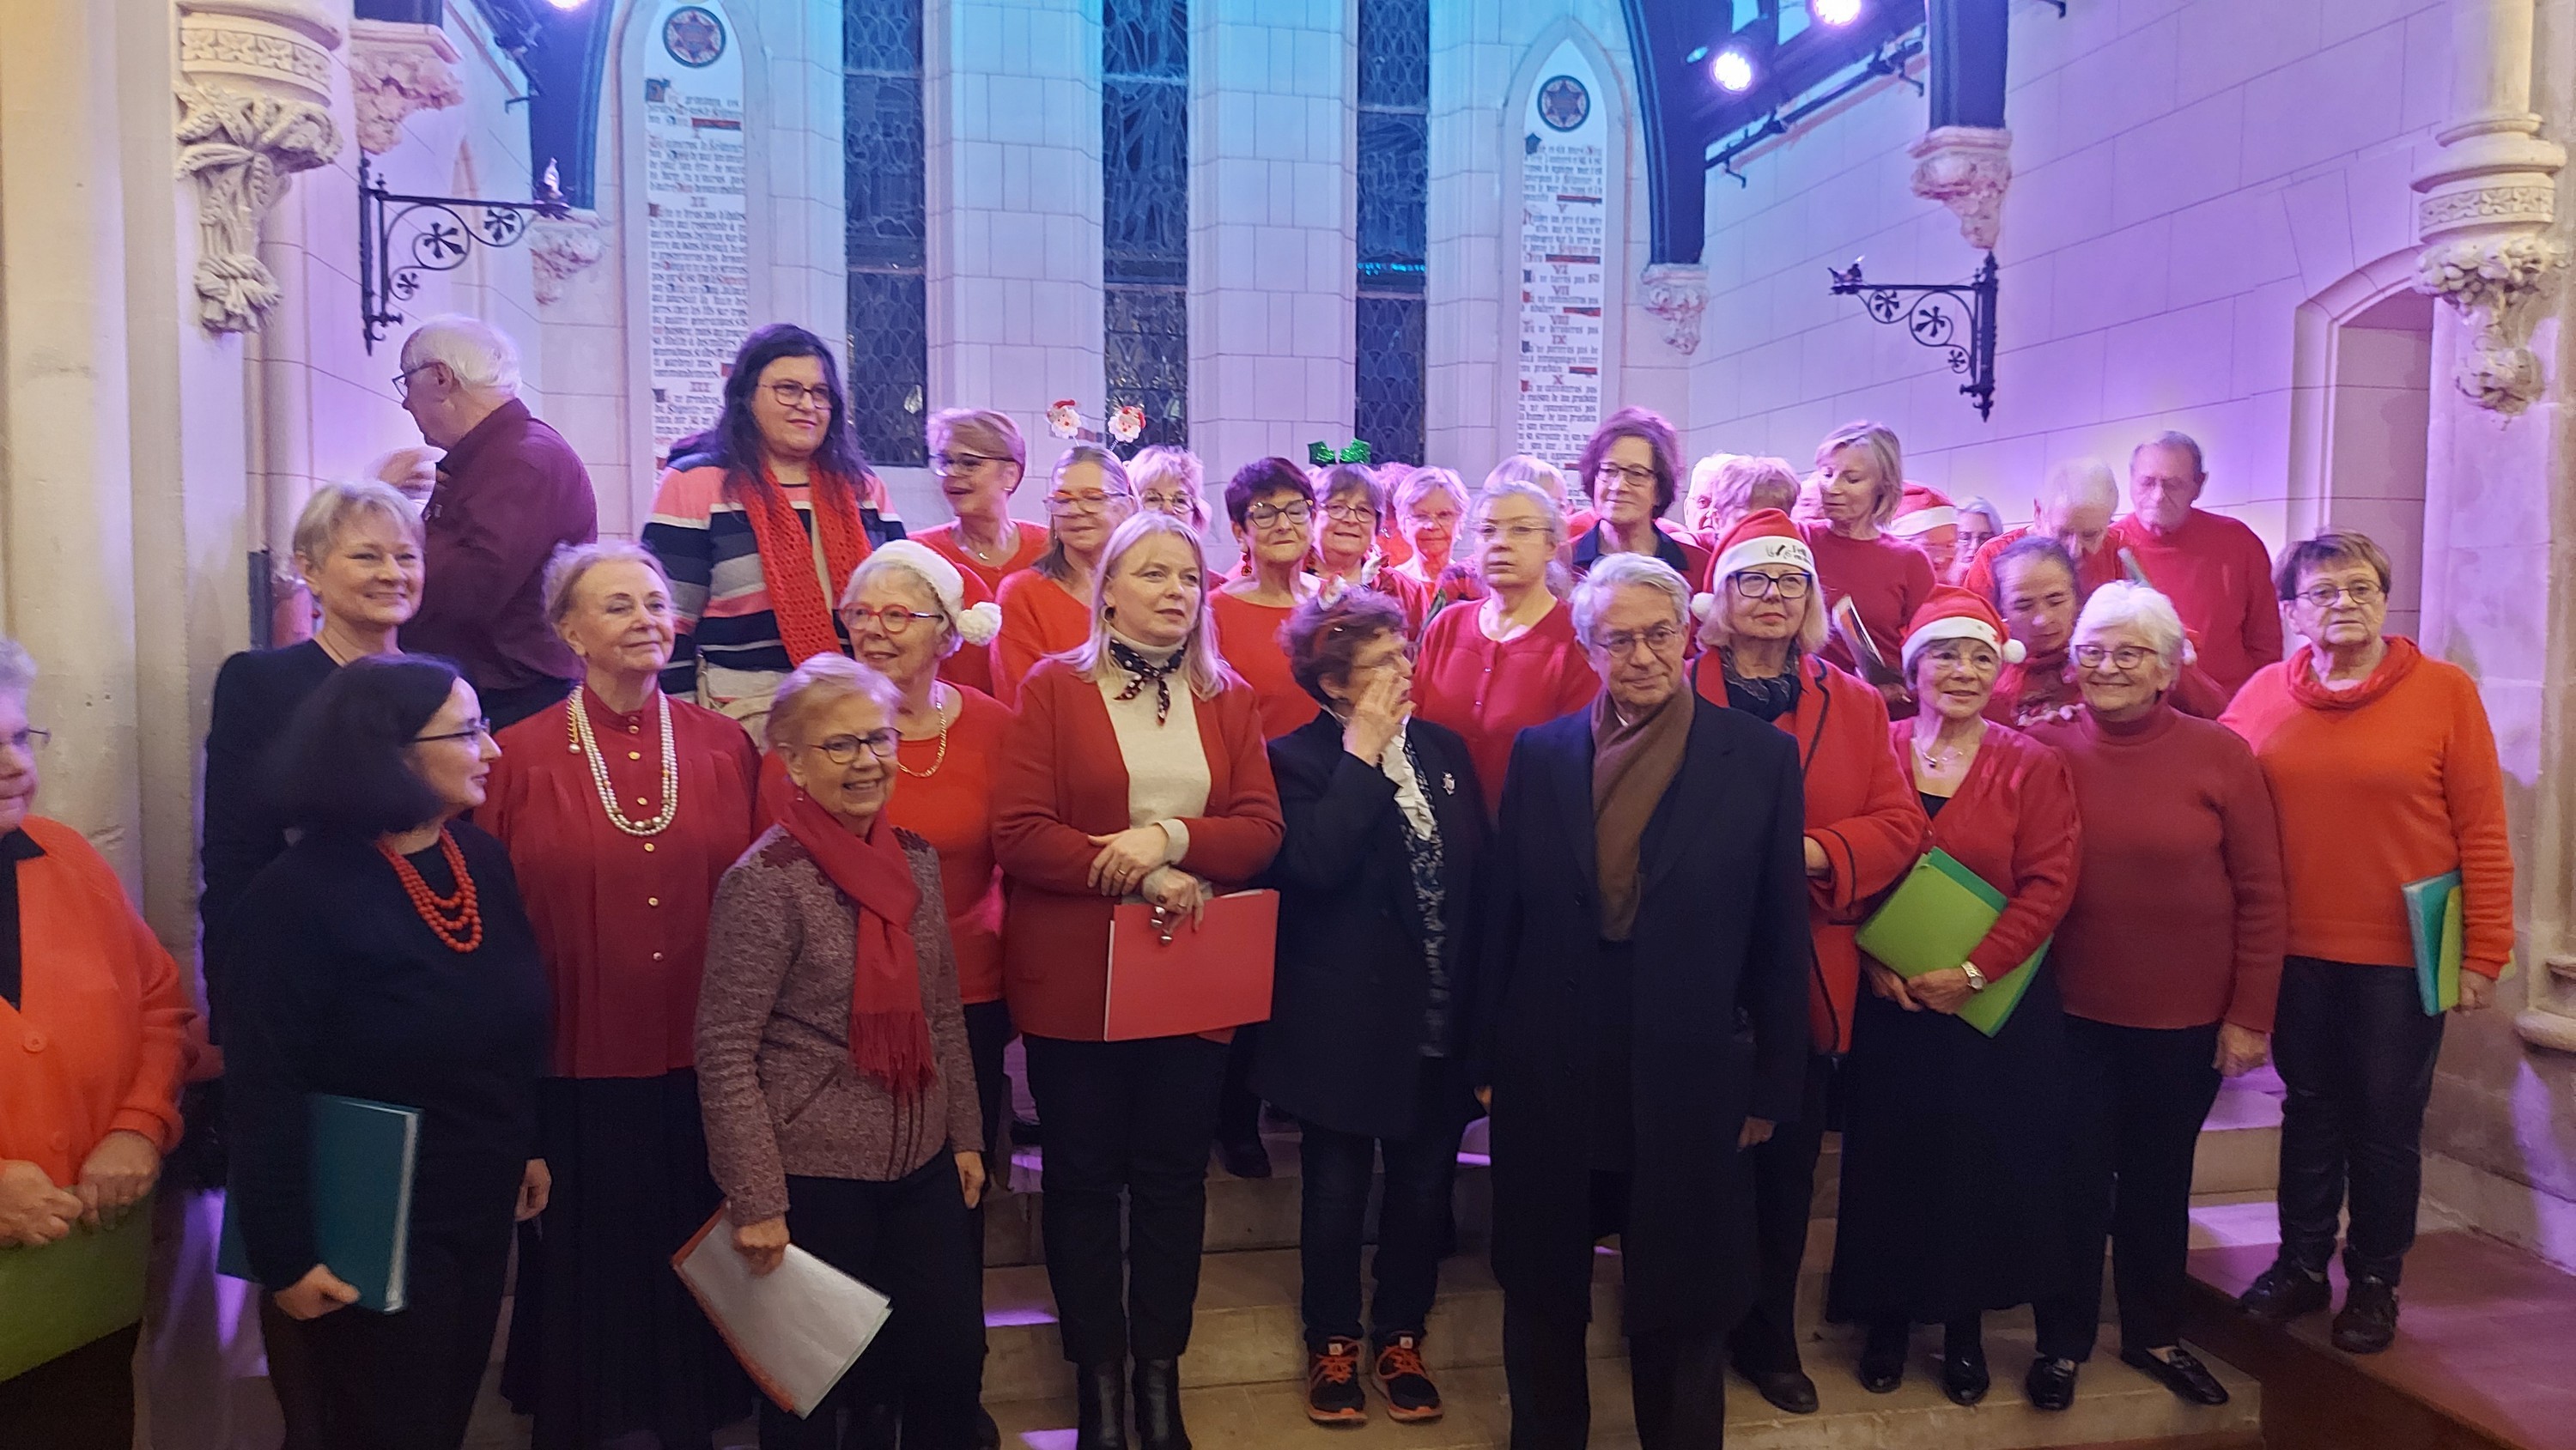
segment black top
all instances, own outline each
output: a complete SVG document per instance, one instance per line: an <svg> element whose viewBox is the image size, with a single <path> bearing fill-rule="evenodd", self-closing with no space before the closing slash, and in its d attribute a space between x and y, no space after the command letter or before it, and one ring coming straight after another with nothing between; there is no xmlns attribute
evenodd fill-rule
<svg viewBox="0 0 2576 1450"><path fill-rule="evenodd" d="M1936 795L1918 790L1918 798L1929 817L1937 817L1953 797L1943 795Z"/></svg>
<svg viewBox="0 0 2576 1450"><path fill-rule="evenodd" d="M549 990L506 853L490 835L461 822L452 827L478 892L485 938L473 953L455 952L433 934L374 845L312 836L293 845L249 885L226 945L235 972L235 1012L226 1060L231 1192L251 1265L262 1284L281 1289L316 1264L308 1189L305 1095L324 1091L423 1110L411 1221L415 1235L507 1225L526 1160L536 1154L535 1091L548 1043ZM431 890L445 896L455 889L439 848L410 858Z"/></svg>
<svg viewBox="0 0 2576 1450"><path fill-rule="evenodd" d="M0 838L0 1000L5 1000L14 1008L21 1005L23 958L17 867L19 862L44 855L42 848L22 829L14 829Z"/></svg>
<svg viewBox="0 0 2576 1450"><path fill-rule="evenodd" d="M266 759L298 706L338 667L317 641L309 641L276 649L240 652L225 660L215 685L206 748L200 909L211 1038L223 1042L228 978L217 953L230 911L255 876L287 848L286 829L270 806Z"/></svg>

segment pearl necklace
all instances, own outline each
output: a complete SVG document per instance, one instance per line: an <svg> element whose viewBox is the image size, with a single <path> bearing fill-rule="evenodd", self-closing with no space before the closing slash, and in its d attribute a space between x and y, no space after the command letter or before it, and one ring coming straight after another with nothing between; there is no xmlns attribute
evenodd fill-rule
<svg viewBox="0 0 2576 1450"><path fill-rule="evenodd" d="M939 685L934 684L933 697L934 717L942 720L937 737L937 749L934 760L927 770L915 771L903 765L898 754L896 762L899 770L903 775L923 779L934 777L944 764L948 749L949 726L954 722L946 718L939 702ZM960 712L962 716L962 698Z"/></svg>
<svg viewBox="0 0 2576 1450"><path fill-rule="evenodd" d="M623 815L603 757L588 721L585 703L578 690L568 704L569 729L576 748L585 756L598 795L611 825L620 831L634 837L658 836L674 822L679 802L679 775L676 747L667 694L657 694L661 740L661 790L663 802L659 815L641 823Z"/></svg>

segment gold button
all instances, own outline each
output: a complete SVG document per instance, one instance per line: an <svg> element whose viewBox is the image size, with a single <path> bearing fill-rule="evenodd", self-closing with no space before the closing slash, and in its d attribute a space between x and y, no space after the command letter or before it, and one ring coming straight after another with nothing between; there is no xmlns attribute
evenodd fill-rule
<svg viewBox="0 0 2576 1450"><path fill-rule="evenodd" d="M578 755L580 752L580 746L576 743L567 746L568 752Z"/></svg>
<svg viewBox="0 0 2576 1450"><path fill-rule="evenodd" d="M636 798L636 803L639 807L648 805L650 800L646 797L640 796Z"/></svg>
<svg viewBox="0 0 2576 1450"><path fill-rule="evenodd" d="M660 961L664 959L664 953L657 951L652 954L652 960L656 961Z"/></svg>
<svg viewBox="0 0 2576 1450"><path fill-rule="evenodd" d="M659 903L658 897L648 897L647 903L649 907L658 907Z"/></svg>
<svg viewBox="0 0 2576 1450"><path fill-rule="evenodd" d="M648 853L655 851L655 844L651 842L645 842L643 845L643 850Z"/></svg>
<svg viewBox="0 0 2576 1450"><path fill-rule="evenodd" d="M636 751L632 751L628 752L629 761L640 761L641 757L640 752Z"/></svg>
<svg viewBox="0 0 2576 1450"><path fill-rule="evenodd" d="M640 733L640 725L636 724L631 724L626 727L628 733L632 734L636 734Z"/></svg>

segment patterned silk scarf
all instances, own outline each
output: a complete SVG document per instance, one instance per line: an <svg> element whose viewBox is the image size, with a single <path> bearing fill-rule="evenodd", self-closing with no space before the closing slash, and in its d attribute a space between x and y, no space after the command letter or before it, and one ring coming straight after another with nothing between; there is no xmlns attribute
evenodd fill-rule
<svg viewBox="0 0 2576 1450"><path fill-rule="evenodd" d="M1156 721L1159 726L1167 722L1171 701L1169 679L1180 667L1186 655L1186 648L1173 650L1166 659L1158 662L1113 636L1106 641L1111 657L1129 675L1129 681L1116 697L1120 701L1136 699L1150 683L1156 693Z"/></svg>

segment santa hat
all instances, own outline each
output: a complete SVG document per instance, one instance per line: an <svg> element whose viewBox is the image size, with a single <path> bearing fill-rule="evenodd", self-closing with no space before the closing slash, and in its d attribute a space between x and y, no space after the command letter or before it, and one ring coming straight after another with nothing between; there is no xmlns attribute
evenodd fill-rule
<svg viewBox="0 0 2576 1450"><path fill-rule="evenodd" d="M1903 485L1901 501L1895 514L1887 526L1887 532L1899 537L1915 538L1942 526L1955 526L1959 514L1950 499L1938 491L1918 483L1908 482Z"/></svg>
<svg viewBox="0 0 2576 1450"><path fill-rule="evenodd" d="M1903 666L1910 672L1918 654L1934 642L1958 639L1979 641L1996 650L2007 664L2020 664L2028 654L2021 642L2007 638L2004 623L1991 602L1969 590L1941 584L1914 616L1902 649Z"/></svg>
<svg viewBox="0 0 2576 1450"><path fill-rule="evenodd" d="M919 576L930 588L965 643L979 646L990 642L997 634L1003 617L999 606L986 598L968 607L964 575L952 562L929 547L911 539L900 539L876 546L868 556L870 561L898 565Z"/></svg>
<svg viewBox="0 0 2576 1450"><path fill-rule="evenodd" d="M1790 564L1813 578L1817 574L1812 552L1790 516L1776 509L1762 509L1743 516L1723 538L1708 577L1713 583L1758 565ZM1692 602L1695 615L1705 620L1717 602L1714 595L1700 595Z"/></svg>

